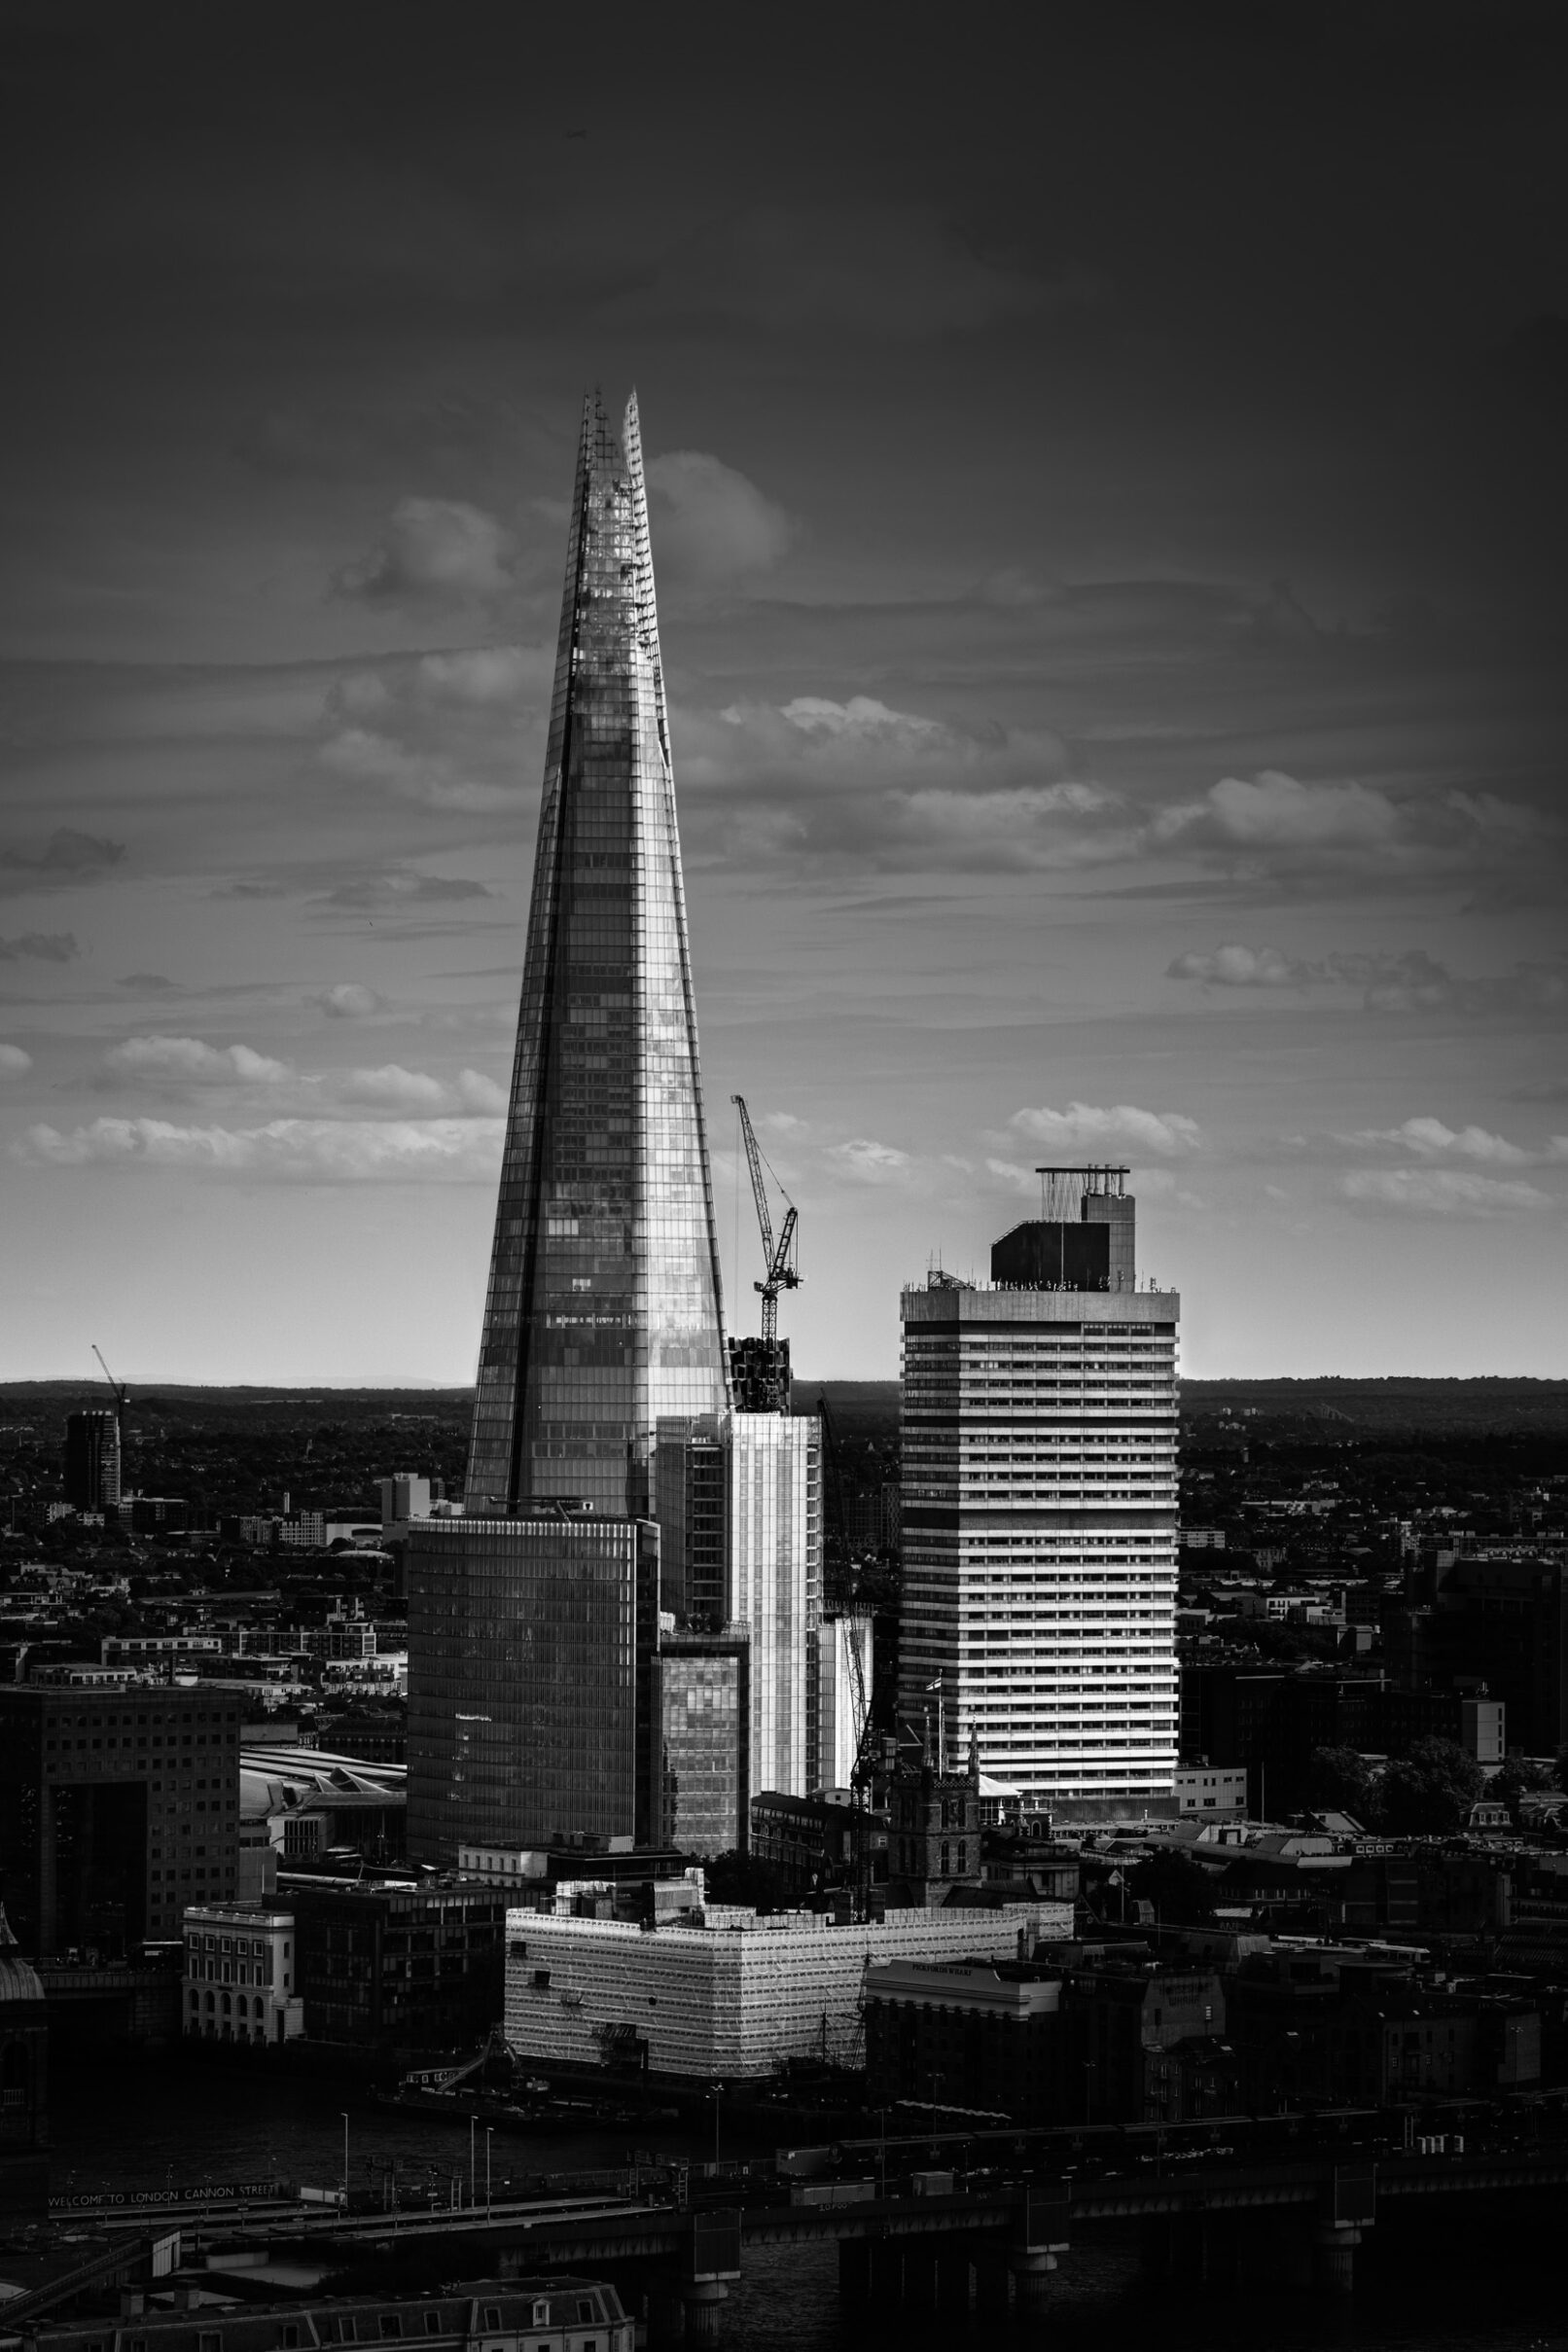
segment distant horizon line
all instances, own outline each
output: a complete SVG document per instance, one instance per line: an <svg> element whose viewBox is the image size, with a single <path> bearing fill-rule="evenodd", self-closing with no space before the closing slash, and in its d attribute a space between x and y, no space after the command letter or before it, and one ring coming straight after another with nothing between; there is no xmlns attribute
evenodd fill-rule
<svg viewBox="0 0 1568 2352"><path fill-rule="evenodd" d="M223 1380L192 1378L184 1375L128 1373L122 1381L126 1390L166 1388L255 1393L301 1390L337 1394L472 1394L478 1384L473 1380L417 1379L405 1375L382 1380L317 1378L302 1375L265 1380ZM1435 1387L1459 1383L1507 1383L1568 1388L1568 1372L1556 1375L1522 1372L1469 1372L1432 1373L1386 1372L1300 1373L1278 1372L1178 1374L1181 1386L1216 1386L1231 1384L1363 1385L1396 1382ZM106 1383L74 1373L38 1373L0 1377L0 1390L46 1386L79 1388L85 1394L103 1392ZM899 1386L900 1374L793 1374L794 1386Z"/></svg>

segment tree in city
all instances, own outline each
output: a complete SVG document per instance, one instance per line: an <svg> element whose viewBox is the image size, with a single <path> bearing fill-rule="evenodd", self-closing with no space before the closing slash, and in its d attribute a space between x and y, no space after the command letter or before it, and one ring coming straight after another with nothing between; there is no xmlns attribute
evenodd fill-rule
<svg viewBox="0 0 1568 2352"><path fill-rule="evenodd" d="M1352 1747L1327 1745L1314 1749L1308 1761L1307 1797L1312 1809L1344 1811L1370 1827L1378 1807L1373 1774L1365 1758Z"/></svg>
<svg viewBox="0 0 1568 2352"><path fill-rule="evenodd" d="M1414 1741L1406 1757L1389 1763L1379 1784L1381 1826L1393 1834L1444 1835L1466 1827L1472 1806L1485 1794L1485 1779L1475 1760L1454 1742L1432 1737Z"/></svg>
<svg viewBox="0 0 1568 2352"><path fill-rule="evenodd" d="M1527 1795L1540 1795L1556 1790L1560 1785L1557 1775L1551 1767L1520 1757L1509 1757L1487 1783L1485 1793L1489 1799L1507 1805L1514 1818L1517 1821L1520 1799Z"/></svg>
<svg viewBox="0 0 1568 2352"><path fill-rule="evenodd" d="M786 1876L776 1866L735 1849L715 1856L705 1867L705 1888L708 1900L718 1905L751 1907L761 1913L771 1913L792 1907L793 1899Z"/></svg>
<svg viewBox="0 0 1568 2352"><path fill-rule="evenodd" d="M1132 1901L1150 1903L1160 1924L1199 1924L1212 1918L1214 1907L1214 1881L1209 1872L1183 1853L1156 1853L1132 1867L1126 1873L1126 1890Z"/></svg>

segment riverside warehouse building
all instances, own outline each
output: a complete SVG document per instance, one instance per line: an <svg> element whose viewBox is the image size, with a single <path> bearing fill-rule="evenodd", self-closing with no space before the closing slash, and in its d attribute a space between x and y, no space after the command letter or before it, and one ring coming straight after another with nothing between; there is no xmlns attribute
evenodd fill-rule
<svg viewBox="0 0 1568 2352"><path fill-rule="evenodd" d="M714 1906L682 1913L669 1925L568 1915L564 1901L558 1914L522 1909L509 1911L505 2014L506 2038L526 2062L600 2076L608 2063L675 2085L766 2082L785 2058L822 2058L846 2067L863 2063L863 1998L867 1967L884 1962L1031 1958L1038 1942L1071 1936L1072 1906L1038 1902L934 1909L890 1909L881 1920L836 1924L820 1913L799 1911L761 1916L747 1907Z"/></svg>

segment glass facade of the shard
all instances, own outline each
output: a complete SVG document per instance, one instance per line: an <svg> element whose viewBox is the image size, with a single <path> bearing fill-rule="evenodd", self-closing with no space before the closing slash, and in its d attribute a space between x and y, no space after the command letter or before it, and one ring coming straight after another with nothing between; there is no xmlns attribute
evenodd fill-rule
<svg viewBox="0 0 1568 2352"><path fill-rule="evenodd" d="M513 1082L467 1485L468 1510L525 1511L557 1500L631 1516L648 1512L650 1458L658 1416L722 1411L726 1399L717 1247L701 1108L695 1020L636 402L618 440L596 399L587 406L577 472Z"/></svg>
<svg viewBox="0 0 1568 2352"><path fill-rule="evenodd" d="M659 1831L660 1554L651 1488L658 1420L723 1414L727 1404L718 1257L703 1123L683 886L636 403L616 437L596 397L584 409L515 1059L463 1517L416 1522L410 1531L410 1852L450 1865L462 1842L519 1846L576 1830L647 1839ZM736 1720L733 1706L702 1715L704 1733Z"/></svg>

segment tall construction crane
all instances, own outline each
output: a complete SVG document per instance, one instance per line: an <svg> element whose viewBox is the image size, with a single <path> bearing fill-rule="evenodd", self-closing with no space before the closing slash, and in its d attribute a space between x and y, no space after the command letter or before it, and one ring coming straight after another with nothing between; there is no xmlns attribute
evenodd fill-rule
<svg viewBox="0 0 1568 2352"><path fill-rule="evenodd" d="M802 1279L794 1261L798 1212L769 1167L787 1209L782 1228L775 1241L764 1172L765 1164L743 1096L735 1096L763 1244L766 1273L755 1285L763 1300L762 1340L731 1339L730 1343L731 1386L737 1410L788 1413L792 1406L788 1340L780 1342L777 1333L777 1300L781 1289L798 1287Z"/></svg>
<svg viewBox="0 0 1568 2352"><path fill-rule="evenodd" d="M92 1352L98 1361L106 1381L115 1397L117 1433L123 1443L125 1411L128 1399L128 1390L124 1383L116 1381L99 1348L93 1343Z"/></svg>
<svg viewBox="0 0 1568 2352"><path fill-rule="evenodd" d="M753 1285L763 1298L763 1340L771 1346L777 1339L777 1301L780 1289L799 1287L802 1278L793 1261L799 1213L774 1176L788 1212L775 1244L764 1175L764 1161L743 1096L732 1096L738 1112L763 1243L766 1271L764 1279Z"/></svg>

